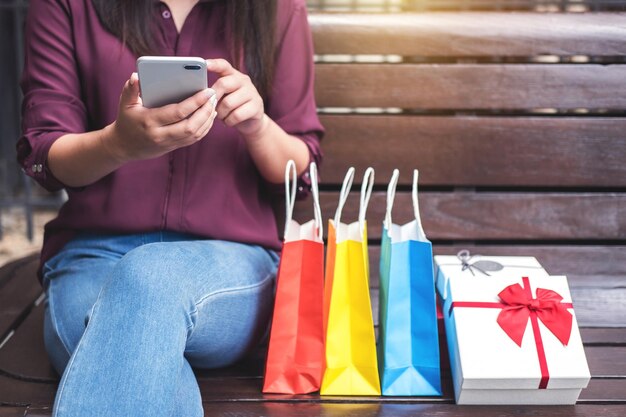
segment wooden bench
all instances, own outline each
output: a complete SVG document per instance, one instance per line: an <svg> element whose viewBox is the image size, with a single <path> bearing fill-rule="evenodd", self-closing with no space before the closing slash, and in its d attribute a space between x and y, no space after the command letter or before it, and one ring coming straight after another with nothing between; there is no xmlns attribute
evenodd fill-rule
<svg viewBox="0 0 626 417"><path fill-rule="evenodd" d="M325 219L334 215L341 180L348 166L356 166L359 181L367 165L376 168L376 187L368 212L374 311L377 303L379 247L386 186L395 167L402 172L393 218L401 223L411 218L410 185L412 168L420 169L421 209L424 226L437 254L455 254L463 247L480 254L536 256L549 272L568 276L593 378L576 406L483 406L461 407L454 404L446 356L442 357L444 397L412 398L377 398L261 395L263 352L230 369L197 372L208 416L327 416L406 416L424 413L446 416L622 416L626 415L626 144L626 64L626 14L430 13L401 15L312 14L310 18L318 56L316 92L323 122L329 131L323 145L326 157L322 169L322 208ZM48 363L42 341L42 291L35 279L36 258L31 256L0 268L0 417L49 415L58 379ZM356 194L347 204L343 218L350 222L357 218ZM309 202L298 206L299 219L310 219Z"/></svg>

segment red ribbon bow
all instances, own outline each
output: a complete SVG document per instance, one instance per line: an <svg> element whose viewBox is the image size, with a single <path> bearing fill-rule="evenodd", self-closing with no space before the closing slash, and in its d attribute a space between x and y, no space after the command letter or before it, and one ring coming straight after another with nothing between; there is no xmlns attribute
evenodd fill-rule
<svg viewBox="0 0 626 417"><path fill-rule="evenodd" d="M514 284L507 287L498 294L505 305L498 316L497 321L500 326L515 343L521 347L523 338L531 313L534 312L543 323L564 345L568 344L570 338L573 320L572 315L567 309L568 304L560 303L564 298L554 291L537 287L536 293L538 298L532 298L530 289L526 290L518 284Z"/></svg>

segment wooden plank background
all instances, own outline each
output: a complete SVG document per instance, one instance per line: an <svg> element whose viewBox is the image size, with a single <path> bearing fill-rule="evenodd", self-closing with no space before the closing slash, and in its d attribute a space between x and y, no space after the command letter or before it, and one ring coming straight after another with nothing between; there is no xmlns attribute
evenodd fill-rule
<svg viewBox="0 0 626 417"><path fill-rule="evenodd" d="M626 234L626 195L619 193L537 193L518 192L514 193L457 191L453 192L423 192L419 194L421 220L427 236L434 240L604 240L622 239ZM386 206L386 191L372 193L367 213L369 239L380 239ZM414 216L410 192L396 193L392 218L394 222L400 224L410 221ZM321 192L320 199L323 216L327 219L334 217L339 196L338 192ZM355 190L349 197L341 217L341 222L350 223L357 220L359 191ZM309 200L297 204L296 219L302 222L313 218L311 204Z"/></svg>
<svg viewBox="0 0 626 417"><path fill-rule="evenodd" d="M413 168L420 168L420 185L451 186L609 187L626 187L626 142L623 135L626 130L626 118L572 117L508 117L446 116L344 115L324 115L320 118L327 130L322 146L325 156L321 172L322 185L340 183L349 165L355 166L359 172L358 181L367 167L372 165L376 170L376 185L387 185L394 167L400 169L400 183L410 184Z"/></svg>
<svg viewBox="0 0 626 417"><path fill-rule="evenodd" d="M427 11L492 11L521 10L541 12L548 12L569 11L573 12L596 11L624 11L624 4L622 0L372 0L307 0L308 7L313 10L332 11L376 11L394 12Z"/></svg>
<svg viewBox="0 0 626 417"><path fill-rule="evenodd" d="M533 56L542 54L612 56L626 55L626 28L623 24L626 13L566 14L544 14L521 12L501 13L483 12L431 13L373 14L312 13L309 19L315 38L315 51L319 54L394 54L406 56L455 57Z"/></svg>
<svg viewBox="0 0 626 417"><path fill-rule="evenodd" d="M316 67L316 99L319 107L392 107L408 109L500 109L567 108L626 109L626 86L623 82L626 77L626 65L512 64L501 65L461 64L348 64L321 64Z"/></svg>
<svg viewBox="0 0 626 417"><path fill-rule="evenodd" d="M463 247L485 255L535 255L550 273L568 275L581 326L626 326L623 306L626 302L626 183L625 98L626 14L544 14L513 13L317 14L310 17L318 61L316 67L316 95L328 133L321 144L326 156L321 169L321 202L324 219L333 218L341 182L349 165L358 168L354 184L358 185L367 166L376 168L376 189L367 212L372 295L376 317L381 227L385 205L385 189L394 168L400 169L400 183L394 206L394 221L401 224L412 219L410 188L413 168L420 169L420 210L426 234L434 243L434 253L454 254ZM357 220L358 190L356 185L341 217L346 223ZM297 204L296 218L301 221L311 219L310 201Z"/></svg>

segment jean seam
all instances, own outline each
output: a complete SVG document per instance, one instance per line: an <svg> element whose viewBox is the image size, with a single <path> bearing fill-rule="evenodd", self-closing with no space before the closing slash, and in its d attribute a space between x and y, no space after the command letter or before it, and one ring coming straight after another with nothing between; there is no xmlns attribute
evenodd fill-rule
<svg viewBox="0 0 626 417"><path fill-rule="evenodd" d="M83 335L79 341L73 354L72 354L68 363L62 379L62 385L59 386L57 391L56 398L58 399L58 403L55 403L53 409L53 417L56 416L59 409L61 405L62 395L68 379L73 369L73 364L75 360L77 352L82 345L85 339L84 335L87 331L93 320L89 320ZM91 317L92 319L96 312L96 310L94 307ZM98 298L94 304L95 307L98 303L100 296Z"/></svg>
<svg viewBox="0 0 626 417"><path fill-rule="evenodd" d="M269 273L266 277L259 282L255 284L233 288L221 290L207 294L195 303L194 304L196 308L188 316L197 315L199 306L205 303L208 299L219 295L248 290L253 289L260 287L272 279L274 275L273 273ZM188 335L188 341L191 337L195 329L195 323L192 319L192 324L187 327L187 331L191 331Z"/></svg>
<svg viewBox="0 0 626 417"><path fill-rule="evenodd" d="M55 311L55 304L54 297L52 293L52 282L50 282L50 285L47 297L48 297L48 307L50 311L50 316L53 327L54 332L58 335L60 341L69 358L72 353L68 347L68 343L65 339L63 332L60 330L60 326L57 319Z"/></svg>

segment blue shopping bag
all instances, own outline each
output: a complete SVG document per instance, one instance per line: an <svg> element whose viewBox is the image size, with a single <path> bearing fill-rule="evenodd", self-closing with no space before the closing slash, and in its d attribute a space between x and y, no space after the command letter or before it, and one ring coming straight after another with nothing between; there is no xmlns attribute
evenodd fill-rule
<svg viewBox="0 0 626 417"><path fill-rule="evenodd" d="M387 208L383 228L380 268L379 333L378 353L382 395L389 396L428 396L441 395L439 349L435 291L433 276L432 246L425 236L421 223L417 197L417 187L418 171L414 171L412 196L415 220L403 225L394 225L391 220L391 213L399 172L395 169L387 191Z"/></svg>

